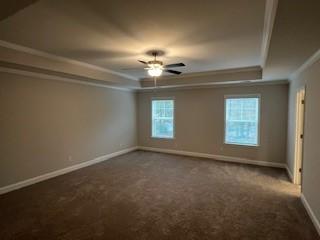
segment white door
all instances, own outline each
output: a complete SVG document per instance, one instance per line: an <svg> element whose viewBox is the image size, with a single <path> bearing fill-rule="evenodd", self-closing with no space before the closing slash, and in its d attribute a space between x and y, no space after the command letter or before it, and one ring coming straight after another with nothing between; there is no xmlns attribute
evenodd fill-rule
<svg viewBox="0 0 320 240"><path fill-rule="evenodd" d="M304 119L305 99L305 89L303 88L297 92L297 100L296 105L297 103L296 116L296 139L295 164L294 183L297 184L301 185L302 177L303 157L303 151L304 131Z"/></svg>

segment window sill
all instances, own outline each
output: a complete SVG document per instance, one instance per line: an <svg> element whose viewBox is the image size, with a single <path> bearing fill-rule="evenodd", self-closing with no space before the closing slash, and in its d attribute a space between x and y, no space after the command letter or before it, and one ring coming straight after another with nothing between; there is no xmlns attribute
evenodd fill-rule
<svg viewBox="0 0 320 240"><path fill-rule="evenodd" d="M152 139L156 139L161 140L161 139L166 140L173 140L176 138L172 137L159 137L151 136Z"/></svg>
<svg viewBox="0 0 320 240"><path fill-rule="evenodd" d="M251 144L253 145L249 144L245 144L235 143L230 143L224 142L225 145L232 145L236 146L249 147L260 147L260 146L258 143L257 145Z"/></svg>

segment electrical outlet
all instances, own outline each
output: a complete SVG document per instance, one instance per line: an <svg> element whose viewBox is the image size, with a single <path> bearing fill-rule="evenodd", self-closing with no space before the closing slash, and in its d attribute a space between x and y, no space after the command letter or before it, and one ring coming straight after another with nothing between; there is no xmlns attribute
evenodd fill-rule
<svg viewBox="0 0 320 240"><path fill-rule="evenodd" d="M70 154L68 157L68 161L72 161L72 156Z"/></svg>

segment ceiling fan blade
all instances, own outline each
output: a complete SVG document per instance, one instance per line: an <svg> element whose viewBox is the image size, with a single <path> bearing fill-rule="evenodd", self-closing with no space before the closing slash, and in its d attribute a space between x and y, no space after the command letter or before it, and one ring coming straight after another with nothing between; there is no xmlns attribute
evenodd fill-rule
<svg viewBox="0 0 320 240"><path fill-rule="evenodd" d="M164 70L164 71L169 73L178 75L182 73L181 72L173 70Z"/></svg>
<svg viewBox="0 0 320 240"><path fill-rule="evenodd" d="M139 68L123 68L119 70L126 71L132 71L130 70L134 71L137 70L141 70L145 69L141 67Z"/></svg>
<svg viewBox="0 0 320 240"><path fill-rule="evenodd" d="M169 64L164 66L165 68L169 68L180 67L187 66L183 63L175 63L173 64Z"/></svg>
<svg viewBox="0 0 320 240"><path fill-rule="evenodd" d="M147 65L147 62L140 60L138 60L139 62Z"/></svg>

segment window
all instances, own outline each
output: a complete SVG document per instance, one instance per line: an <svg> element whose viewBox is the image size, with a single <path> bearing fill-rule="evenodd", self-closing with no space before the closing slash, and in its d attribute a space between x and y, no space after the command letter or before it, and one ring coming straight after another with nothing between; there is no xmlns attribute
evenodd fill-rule
<svg viewBox="0 0 320 240"><path fill-rule="evenodd" d="M259 126L260 96L240 96L234 97L230 96L226 96L225 101L225 143L229 144L233 144L255 146L259 145Z"/></svg>
<svg viewBox="0 0 320 240"><path fill-rule="evenodd" d="M163 99L161 100L152 100L152 137L159 138L174 138L174 100L170 99Z"/></svg>

